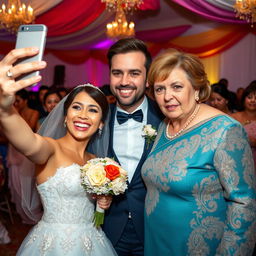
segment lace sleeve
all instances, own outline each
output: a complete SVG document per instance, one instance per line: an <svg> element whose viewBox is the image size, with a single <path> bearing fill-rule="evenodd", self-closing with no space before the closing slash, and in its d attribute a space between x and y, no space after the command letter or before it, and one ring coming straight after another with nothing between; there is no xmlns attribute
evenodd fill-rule
<svg viewBox="0 0 256 256"><path fill-rule="evenodd" d="M224 233L218 251L217 255L248 255L252 255L252 249L254 248L255 240L256 216L256 181L254 165L251 150L247 140L245 131L241 125L237 123L233 123L231 127L227 127L217 148L214 159L214 165L218 173L221 184L224 190L224 196L227 203L226 220L224 228Z"/></svg>

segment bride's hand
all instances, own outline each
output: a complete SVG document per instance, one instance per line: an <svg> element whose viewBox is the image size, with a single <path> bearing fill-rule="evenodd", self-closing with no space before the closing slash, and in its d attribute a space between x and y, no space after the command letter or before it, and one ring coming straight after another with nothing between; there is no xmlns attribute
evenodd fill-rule
<svg viewBox="0 0 256 256"><path fill-rule="evenodd" d="M13 65L16 61L22 58L32 56L38 54L39 50L40 49L32 47L30 48L15 49L11 51L4 57L0 63L0 107L3 111L9 109L14 101L15 97L15 93L21 89L25 88L39 82L41 80L41 76L36 76L22 80L16 81L14 80L23 74L30 73L30 72L40 70L46 67L46 62L42 61L38 62L39 61L25 63L21 64Z"/></svg>
<svg viewBox="0 0 256 256"><path fill-rule="evenodd" d="M112 201L112 196L106 195L98 195L96 196L97 198L97 202L100 208L105 209L103 210L107 210L110 206Z"/></svg>

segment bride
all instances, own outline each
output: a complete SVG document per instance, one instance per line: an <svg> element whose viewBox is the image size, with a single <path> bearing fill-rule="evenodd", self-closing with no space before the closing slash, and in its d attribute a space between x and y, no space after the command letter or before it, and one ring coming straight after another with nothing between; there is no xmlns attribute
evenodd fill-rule
<svg viewBox="0 0 256 256"><path fill-rule="evenodd" d="M86 255L97 256L106 255L111 256L116 254L110 243L101 229L97 229L93 226L92 219L94 208L93 202L80 185L80 167L95 156L86 151L87 144L102 126L108 110L107 100L102 92L97 88L89 84L78 86L56 106L43 125L41 133L46 134L47 137L34 133L13 107L13 103L16 91L34 84L41 80L40 76L33 77L25 80L16 81L14 80L22 74L42 69L46 66L46 62L37 62L13 65L19 58L37 54L34 48L14 49L0 62L0 123L4 133L13 146L36 164L36 175L37 187L43 204L44 212L42 219L32 229L21 245L17 255ZM103 196L98 198L100 208L106 209L110 206L111 198Z"/></svg>

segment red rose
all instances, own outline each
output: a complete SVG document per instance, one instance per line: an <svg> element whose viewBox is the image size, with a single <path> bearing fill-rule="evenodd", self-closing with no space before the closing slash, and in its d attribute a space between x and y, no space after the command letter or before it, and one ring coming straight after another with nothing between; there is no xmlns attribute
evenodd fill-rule
<svg viewBox="0 0 256 256"><path fill-rule="evenodd" d="M106 165L104 168L106 172L106 177L111 180L113 180L120 176L120 172L118 167L114 165L113 165L109 164L111 165Z"/></svg>

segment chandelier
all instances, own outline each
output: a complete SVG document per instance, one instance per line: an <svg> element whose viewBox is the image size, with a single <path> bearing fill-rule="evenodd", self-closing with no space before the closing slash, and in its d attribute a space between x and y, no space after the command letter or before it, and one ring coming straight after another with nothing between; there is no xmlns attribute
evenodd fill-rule
<svg viewBox="0 0 256 256"><path fill-rule="evenodd" d="M234 5L235 10L236 14L236 17L238 17L243 20L246 20L249 24L250 22L252 27L253 27L253 23L256 22L256 0L236 0L236 2Z"/></svg>
<svg viewBox="0 0 256 256"><path fill-rule="evenodd" d="M111 38L121 38L133 36L135 33L135 29L134 31L135 26L134 22L128 22L126 18L126 13L128 13L132 14L139 6L142 2L142 0L102 0L102 2L106 3L106 9L110 11L116 11L115 20L110 23L109 22L106 26L107 30L106 31L107 36Z"/></svg>
<svg viewBox="0 0 256 256"><path fill-rule="evenodd" d="M9 0L7 4L8 5L2 4L0 11L0 27L3 28L12 33L16 33L20 25L25 24L29 24L33 22L35 18L33 11L33 9L30 5L26 6L25 3L21 4L20 0Z"/></svg>

